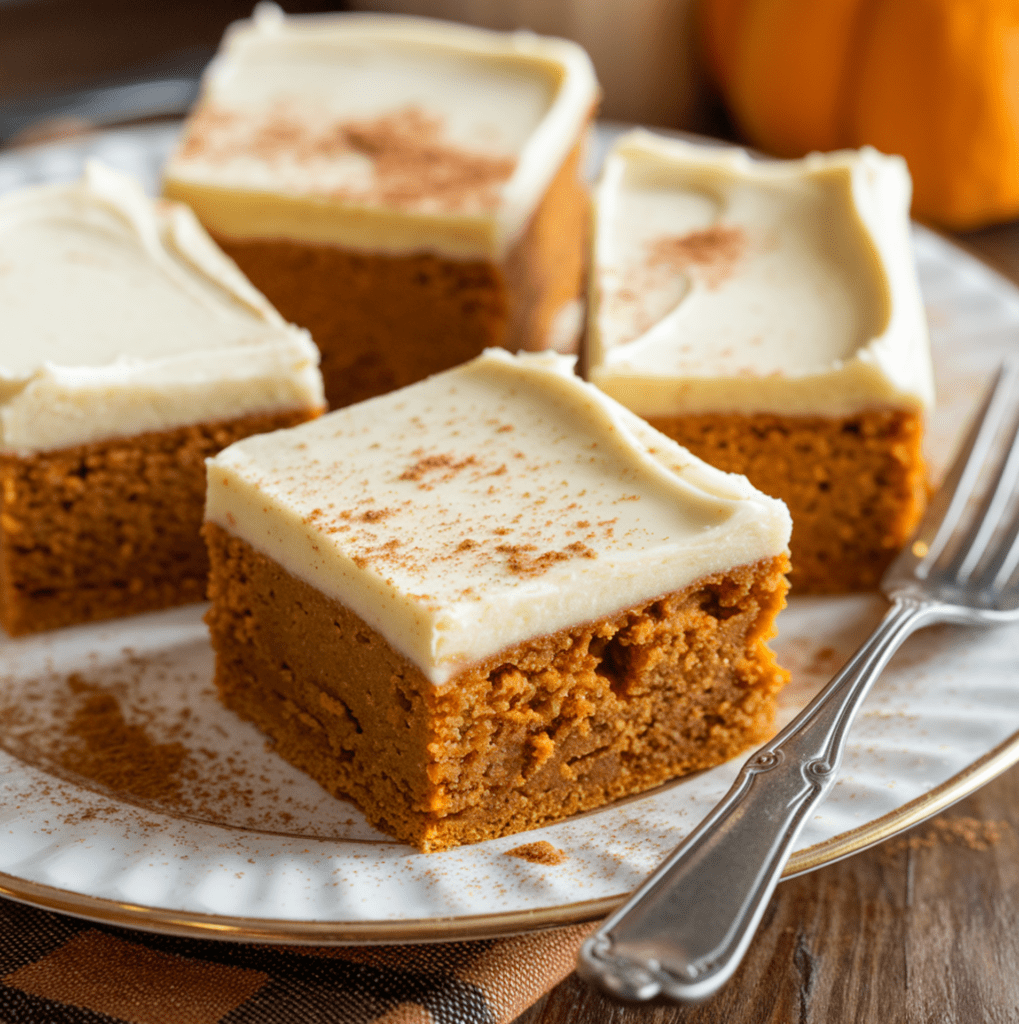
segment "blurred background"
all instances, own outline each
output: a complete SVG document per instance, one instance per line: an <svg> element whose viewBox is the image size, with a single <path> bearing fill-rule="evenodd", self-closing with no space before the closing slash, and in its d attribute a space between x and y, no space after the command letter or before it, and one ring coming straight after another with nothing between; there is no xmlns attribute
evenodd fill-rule
<svg viewBox="0 0 1019 1024"><path fill-rule="evenodd" d="M199 75L214 53L226 24L250 14L253 0L131 0L130 4L119 0L0 0L0 145L40 141L69 134L89 120L104 126L139 117L182 116L196 95ZM285 4L287 11L299 12L333 9L335 4L294 1Z"/></svg>
<svg viewBox="0 0 1019 1024"><path fill-rule="evenodd" d="M527 28L539 33L569 38L583 45L593 59L604 93L600 116L607 119L710 132L722 107L712 102L697 41L697 0L369 0L353 4L354 9L418 14L448 19L500 30Z"/></svg>
<svg viewBox="0 0 1019 1024"><path fill-rule="evenodd" d="M200 71L210 59L227 23L250 15L254 0L186 0L170 3L159 0L90 0L0 0L0 143L30 142L71 132L88 118L114 124L131 105L149 117L182 113L192 101ZM346 4L285 0L280 5L289 13L344 9L399 12L440 17L498 29L528 28L541 33L568 37L583 44L594 60L605 93L601 113L604 118L719 134L729 130L723 109L706 84L695 28L695 0L375 0Z"/></svg>
<svg viewBox="0 0 1019 1024"><path fill-rule="evenodd" d="M499 29L527 28L576 40L590 52L603 88L602 119L690 131L748 143L760 151L783 157L866 144L906 157L913 179L913 217L954 233L983 231L999 266L1019 274L1019 247L1009 232L1008 245L999 245L995 225L1015 226L1019 208L1019 4L1000 0L635 0L348 0L345 9L398 12L439 17ZM124 122L182 116L196 98L201 74L228 23L250 15L254 0L90 0L0 0L0 148L50 140ZM281 0L288 13L336 10L338 1Z"/></svg>

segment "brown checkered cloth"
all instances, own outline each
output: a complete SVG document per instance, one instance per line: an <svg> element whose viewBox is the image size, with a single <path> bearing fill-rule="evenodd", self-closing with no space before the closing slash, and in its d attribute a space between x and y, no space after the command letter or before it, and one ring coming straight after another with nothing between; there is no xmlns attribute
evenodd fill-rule
<svg viewBox="0 0 1019 1024"><path fill-rule="evenodd" d="M286 947L174 938L103 926L0 900L0 1021L4 1024L347 1024L502 1024L515 1018L572 971L577 949L594 925L581 925L504 939L381 947Z"/></svg>

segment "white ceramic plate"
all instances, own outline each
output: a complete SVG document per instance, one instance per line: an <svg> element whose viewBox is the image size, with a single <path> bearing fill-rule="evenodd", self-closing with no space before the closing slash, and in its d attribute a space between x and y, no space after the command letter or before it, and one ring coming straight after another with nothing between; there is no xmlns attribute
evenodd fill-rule
<svg viewBox="0 0 1019 1024"><path fill-rule="evenodd" d="M262 736L217 705L210 686L212 661L199 606L15 641L0 640L0 706L0 894L99 920L172 933L282 942L370 942L480 937L581 920L607 913L686 834L728 788L739 766L734 762L546 829L424 856L374 831L351 805L335 800L265 749ZM1019 626L977 631L938 626L910 639L879 682L854 728L841 779L803 835L787 874L808 870L900 831L968 793L1019 758ZM1019 291L978 261L926 229L915 228L915 247L934 343L940 401L928 437L930 462L938 476L990 373L1019 337ZM180 760L180 789L171 807L130 797L46 766L59 719L67 720L84 696L71 694L67 677L72 674L114 696L127 721ZM782 699L782 720L792 716L852 652L884 612L879 596L794 600L780 618L779 656L794 676ZM32 181L71 179L90 153L139 175L153 188L176 129L163 127L108 132L85 141L0 154L0 191ZM515 846L545 838L567 855L559 865L539 865L505 854Z"/></svg>

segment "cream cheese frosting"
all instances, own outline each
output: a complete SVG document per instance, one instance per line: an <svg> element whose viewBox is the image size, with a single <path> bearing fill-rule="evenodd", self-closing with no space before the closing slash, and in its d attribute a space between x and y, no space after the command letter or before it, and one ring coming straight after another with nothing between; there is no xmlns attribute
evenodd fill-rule
<svg viewBox="0 0 1019 1024"><path fill-rule="evenodd" d="M812 155L797 161L758 161L736 148L702 146L637 130L622 137L610 153L597 192L588 379L640 415L662 417L706 412L847 415L878 407L928 408L933 402L933 379L925 318L912 256L908 213L912 186L903 160L868 149Z"/></svg>
<svg viewBox="0 0 1019 1024"><path fill-rule="evenodd" d="M0 304L4 319L0 353L0 450L19 454L58 449L111 438L258 413L323 405L318 353L307 332L286 323L209 238L190 210L180 204L149 200L134 180L97 163L90 163L80 183L29 188L0 197Z"/></svg>
<svg viewBox="0 0 1019 1024"><path fill-rule="evenodd" d="M514 355L489 349L474 361L391 394L340 410L290 430L240 440L209 461L206 518L270 557L292 574L352 610L436 684L516 643L601 617L687 586L710 574L775 556L787 550L791 526L785 505L756 491L745 479L712 469L572 373L573 359L551 353Z"/></svg>
<svg viewBox="0 0 1019 1024"><path fill-rule="evenodd" d="M165 172L165 194L188 201L211 231L234 238L273 237L395 253L427 251L456 258L498 258L517 239L567 154L579 141L599 95L591 61L577 44L524 32L500 33L419 18L356 14L285 16L274 4L260 3L252 19L232 25L204 81L202 97Z"/></svg>

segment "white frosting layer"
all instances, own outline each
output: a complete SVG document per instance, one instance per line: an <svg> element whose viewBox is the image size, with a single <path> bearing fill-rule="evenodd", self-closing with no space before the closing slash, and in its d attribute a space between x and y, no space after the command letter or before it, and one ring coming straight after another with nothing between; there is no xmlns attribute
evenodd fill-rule
<svg viewBox="0 0 1019 1024"><path fill-rule="evenodd" d="M589 58L576 43L524 33L499 33L423 19L352 14L286 17L273 5L260 3L252 20L233 24L206 76L202 97L179 149L165 168L167 194L191 202L206 227L231 237L280 237L391 252L432 251L455 257L498 257L523 229L563 160L577 143L597 100L597 85Z"/></svg>
<svg viewBox="0 0 1019 1024"><path fill-rule="evenodd" d="M0 450L24 454L196 423L291 408L318 407L323 403L317 351L306 331L287 324L208 237L189 209L179 205L149 200L133 180L93 162L80 183L27 189L0 197L0 308L4 313L0 339Z"/></svg>
<svg viewBox="0 0 1019 1024"><path fill-rule="evenodd" d="M687 586L701 577L784 552L792 529L785 505L756 491L745 479L712 469L572 373L573 359L553 354L511 356L502 350L489 350L474 361L405 389L341 410L290 430L241 440L208 462L207 517L361 617L436 684L513 644L607 615Z"/></svg>
<svg viewBox="0 0 1019 1024"><path fill-rule="evenodd" d="M589 379L644 417L713 412L847 415L873 407L929 407L933 402L933 379L925 319L912 257L908 214L911 186L904 161L869 150L811 155L800 161L759 161L734 148L701 146L637 131L624 135L609 155L596 197L596 238L593 262Z"/></svg>

